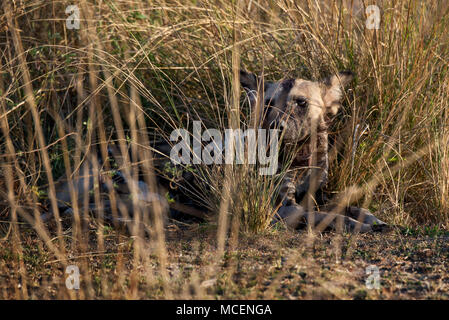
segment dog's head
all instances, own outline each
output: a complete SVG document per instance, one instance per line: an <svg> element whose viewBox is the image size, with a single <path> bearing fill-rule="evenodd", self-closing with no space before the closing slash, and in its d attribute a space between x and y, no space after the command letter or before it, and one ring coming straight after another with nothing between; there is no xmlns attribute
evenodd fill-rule
<svg viewBox="0 0 449 320"><path fill-rule="evenodd" d="M245 71L240 71L240 81L242 86L247 92L252 105L256 104L257 92L264 92L263 99L264 110L263 111L263 122L262 127L267 128L276 128L281 130L284 142L298 142L306 139L311 135L314 125L316 129L328 117L334 115L338 112L342 98L344 88L353 78L353 74L348 71L344 71L317 82L301 79L287 79L274 82L265 82L263 85L260 78L253 74Z"/></svg>

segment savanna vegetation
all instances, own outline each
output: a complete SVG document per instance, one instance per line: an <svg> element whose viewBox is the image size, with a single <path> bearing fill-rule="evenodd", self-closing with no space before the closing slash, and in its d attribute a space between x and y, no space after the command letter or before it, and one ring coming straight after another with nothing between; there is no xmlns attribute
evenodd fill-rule
<svg viewBox="0 0 449 320"><path fill-rule="evenodd" d="M449 34L449 3L445 1L372 1L350 0L337 1L253 0L217 1L113 0L3 0L0 9L0 295L4 299L170 299L174 298L293 299L324 298L350 299L449 298ZM140 170L151 190L156 191L158 176L165 175L176 189L180 174L171 168L157 172L153 166L155 141L168 140L174 128L192 129L192 122L199 119L206 128L248 128L254 125L254 116L237 78L240 67L252 71L271 81L293 76L317 80L341 70L352 70L356 76L345 96L342 109L331 129L330 179L326 187L327 192L343 195L344 200L371 210L392 227L388 234L321 234L308 229L301 233L270 225L279 186L277 177L260 176L256 167L220 165L181 168L198 177L191 201L199 205L191 214L184 212L163 221L163 207L155 205L149 218L141 211L128 226L105 220L103 199L97 187L90 194L100 210L94 216L85 203L71 203L73 215L62 215L55 198L59 178L77 176L82 163L91 156L107 158L107 145L116 145L123 155L129 150L133 157L124 162L132 176ZM66 266L78 265L81 279L79 291L66 288ZM365 7L376 3L381 17L378 29L368 29ZM380 288L366 288L366 267L373 265L380 269ZM174 213L177 193L162 194ZM198 218L199 207L207 209L208 218ZM46 222L39 218L50 211L54 215ZM116 170L105 161L105 171ZM79 28L74 26L79 11Z"/></svg>

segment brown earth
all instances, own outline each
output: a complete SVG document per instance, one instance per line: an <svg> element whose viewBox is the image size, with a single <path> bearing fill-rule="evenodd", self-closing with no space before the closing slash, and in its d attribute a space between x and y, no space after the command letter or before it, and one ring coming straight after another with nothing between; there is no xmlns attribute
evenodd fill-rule
<svg viewBox="0 0 449 320"><path fill-rule="evenodd" d="M81 290L70 294L64 287L66 275L62 265L35 234L33 230L25 226L21 227L22 260L15 254L10 240L0 241L0 294L3 299L18 298L123 298L128 297L152 299L175 298L251 299L449 299L449 237L443 232L430 236L423 233L412 235L396 229L387 234L339 235L331 233L309 236L307 232L291 232L284 230L271 230L259 235L240 234L238 239L229 238L223 261L218 260L216 245L216 226L209 224L197 224L189 227L171 223L166 234L167 270L168 285L163 286L156 249L146 237L149 255L136 263L133 257L133 239L125 234L119 234L114 228L106 226L104 230L104 251L99 251L97 242L98 228L94 225L90 226L89 249L81 253L71 241L71 228L66 229L65 235L69 264L81 265ZM369 289L366 284L370 276L366 271L368 265L379 270L380 289ZM134 296L130 296L133 274L132 269L138 276L138 283L134 288ZM23 285L27 285L27 295L23 297ZM20 272L21 263L26 272ZM154 271L150 277L147 270ZM85 282L87 275L91 279Z"/></svg>

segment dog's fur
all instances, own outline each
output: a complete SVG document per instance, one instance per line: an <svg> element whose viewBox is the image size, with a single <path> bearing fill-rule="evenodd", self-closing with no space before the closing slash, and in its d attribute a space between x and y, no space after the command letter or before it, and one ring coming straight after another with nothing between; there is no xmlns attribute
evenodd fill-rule
<svg viewBox="0 0 449 320"><path fill-rule="evenodd" d="M339 224L349 231L357 230L365 232L383 228L386 224L374 216L367 210L354 207L345 207L342 214L328 213L333 211L331 205L325 204L316 211L309 200L327 181L329 160L328 159L328 125L339 109L344 87L351 82L353 76L351 72L341 72L320 82L315 82L302 79L290 79L274 82L264 82L252 73L241 71L240 76L241 84L246 90L253 108L260 99L262 107L261 122L260 126L264 128L277 128L281 130L281 144L280 153L281 159L288 160L290 164L281 184L279 202L280 207L273 222L283 221L289 228L297 229L313 220L313 224L337 229ZM98 161L97 169L103 165L100 154L96 160L85 162L79 172L79 176L71 181L76 200L70 195L69 181L63 178L58 182L56 195L60 209L66 213L71 213L70 204L73 200L82 203L84 198L88 197L88 209L95 212L97 205L91 200L95 182L99 183L99 191L103 196L103 210L108 212L116 208L130 218L136 205L146 213L156 201L162 207L164 212L168 212L168 204L165 199L166 187L162 185L158 194L151 193L144 181L133 182L131 177L127 177L119 170L113 170L112 183L108 181L100 169L94 170L93 162ZM206 217L193 208L186 210L186 206L175 206L175 209L197 217ZM112 152L116 149L110 146L110 156L121 168L119 152ZM162 154L169 154L170 146L164 144ZM287 150L295 150L292 158L285 155ZM114 203L107 194L116 194ZM42 218L46 220L52 216L51 212ZM133 185L134 192L129 191ZM279 164L285 167L285 163Z"/></svg>
<svg viewBox="0 0 449 320"><path fill-rule="evenodd" d="M281 132L281 155L295 149L290 165L282 183L279 201L283 203L278 212L278 217L286 223L288 227L295 229L314 219L314 223L327 222L327 226L335 229L340 219L347 230L358 230L365 232L376 229L382 229L386 224L374 216L367 210L354 207L348 207L343 210L343 215L316 211L312 208L306 208L307 201L306 194L314 196L319 189L327 182L329 161L328 156L328 126L340 108L344 87L350 83L354 75L348 71L344 71L318 82L301 79L286 79L275 82L265 82L255 75L245 71L240 71L240 78L241 86L247 91L251 106L255 109L258 102L262 106L261 123L262 128L278 128ZM323 208L331 209L329 205Z"/></svg>

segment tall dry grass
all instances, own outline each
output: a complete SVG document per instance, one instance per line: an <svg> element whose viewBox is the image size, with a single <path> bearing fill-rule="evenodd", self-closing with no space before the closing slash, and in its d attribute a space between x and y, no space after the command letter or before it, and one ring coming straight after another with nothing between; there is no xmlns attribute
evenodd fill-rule
<svg viewBox="0 0 449 320"><path fill-rule="evenodd" d="M344 109L332 128L331 170L328 191L343 190L342 203L353 202L379 212L380 217L390 223L411 226L427 224L448 228L449 197L448 36L446 31L449 5L444 1L379 1L382 17L379 31L365 29L364 1L216 1L204 2L115 0L105 1L77 1L81 14L80 30L67 30L65 9L72 1L34 0L30 1L3 1L0 13L0 93L1 127L0 154L1 245L6 253L0 268L15 271L2 287L3 297L28 298L88 298L191 297L190 292L180 291L168 273L162 207L156 204L150 217L135 201L133 222L128 226L131 237L118 226L113 238L113 262L116 274L109 274L111 242L104 220L104 204L98 188L92 190L99 215L94 219L89 215L87 194L80 203L72 181L82 174L82 164L86 159L107 158L107 144L116 144L124 158L123 173L128 177L137 177L139 166L151 191L158 188L153 168L151 142L168 137L175 128L191 128L192 121L200 119L205 128L246 128L257 125L258 118L241 93L237 77L240 66L262 74L267 81L289 76L318 79L342 69L352 69L357 76L354 86L345 96ZM200 167L195 173L199 181L197 199L216 216L217 256L203 275L194 273L185 281L195 288L198 297L209 297L198 283L214 278L221 264L221 259L238 241L239 231L267 232L280 178L260 177L256 168L244 165ZM69 227L62 224L55 197L55 180L66 174L74 216ZM66 265L79 264L84 281L81 291L66 290L64 283ZM38 286L54 286L58 291L30 290L36 280L29 271L44 260L50 273L41 275ZM47 210L54 212L54 222L44 225L38 217ZM26 256L30 248L38 248L40 261L30 262ZM91 264L93 256L99 256L98 265ZM137 186L130 181L129 189L135 193ZM28 236L30 225L37 235ZM128 146L133 154L132 161L127 155ZM117 195L111 192L108 197L113 200ZM94 224L95 236L89 236Z"/></svg>

